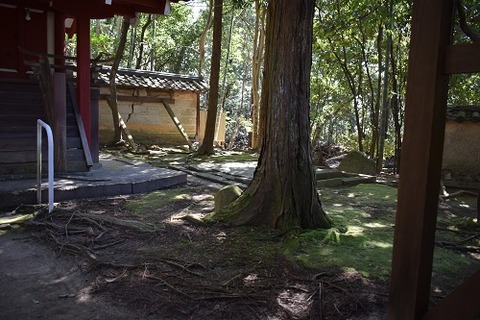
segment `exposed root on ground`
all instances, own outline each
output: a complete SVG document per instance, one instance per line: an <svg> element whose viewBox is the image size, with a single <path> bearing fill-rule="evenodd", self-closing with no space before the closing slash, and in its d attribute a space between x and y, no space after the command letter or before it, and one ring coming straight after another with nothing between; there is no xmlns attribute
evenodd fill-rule
<svg viewBox="0 0 480 320"><path fill-rule="evenodd" d="M367 282L356 273L321 273L296 269L285 261L279 261L274 265L253 265L232 263L232 258L220 251L199 256L187 255L180 251L171 251L163 242L162 232L170 232L167 237L186 242L186 246L192 245L192 238L187 242L181 235L185 227L156 228L142 221L115 217L108 215L58 209L52 214L42 213L25 225L33 235L48 242L61 253L67 253L85 257L82 267L83 272L96 275L93 293L109 296L122 301L132 308L151 314L161 313L176 318L194 315L204 319L263 319L270 317L282 319L338 319L360 314L368 314L384 305L387 297L372 283L367 284L370 292L361 291ZM160 256L144 249L150 247L161 246ZM203 228L209 239L213 238L205 225L192 224L196 228ZM218 245L214 250L223 250Z"/></svg>

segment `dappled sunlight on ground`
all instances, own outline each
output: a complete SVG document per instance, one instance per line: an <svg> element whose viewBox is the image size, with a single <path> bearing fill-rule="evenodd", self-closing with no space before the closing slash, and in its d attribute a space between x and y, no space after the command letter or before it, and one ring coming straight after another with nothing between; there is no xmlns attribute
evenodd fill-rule
<svg viewBox="0 0 480 320"><path fill-rule="evenodd" d="M28 232L45 241L61 255L71 254L85 265L81 271L93 277L76 288L68 301L87 307L94 304L100 298L110 299L144 317L180 319L196 318L207 319L366 319L367 314L371 319L381 319L385 311L391 262L396 204L396 188L374 184L334 188L324 188L320 190L323 207L335 225L329 230L292 230L280 232L266 228L248 227L232 228L219 223L207 222L201 220L213 211L214 189L205 184L199 185L190 182L185 186L152 192L147 194L59 203L54 216L47 215L28 226ZM459 201L450 199L441 203L437 235L438 241L434 259L433 287L437 296L444 295L463 277L480 265L478 227L473 221L474 211L469 197ZM69 280L64 274L51 280L49 284L61 284ZM233 172L244 168L245 163L222 166ZM206 165L216 168L213 162ZM4 255L0 246L0 258Z"/></svg>

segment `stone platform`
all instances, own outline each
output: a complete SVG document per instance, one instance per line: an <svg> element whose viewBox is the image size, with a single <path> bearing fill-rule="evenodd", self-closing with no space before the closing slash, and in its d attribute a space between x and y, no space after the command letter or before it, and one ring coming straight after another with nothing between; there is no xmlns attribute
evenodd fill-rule
<svg viewBox="0 0 480 320"><path fill-rule="evenodd" d="M142 162L124 159L106 154L101 154L99 164L89 172L83 173L57 175L54 180L54 202L74 199L108 197L107 196L123 195L149 192L155 190L185 184L188 176L183 172L162 168L158 168ZM0 208L15 207L21 204L32 204L37 202L36 189L36 179L23 179L21 180L6 180L0 181ZM42 203L48 202L48 184L45 177L42 181Z"/></svg>

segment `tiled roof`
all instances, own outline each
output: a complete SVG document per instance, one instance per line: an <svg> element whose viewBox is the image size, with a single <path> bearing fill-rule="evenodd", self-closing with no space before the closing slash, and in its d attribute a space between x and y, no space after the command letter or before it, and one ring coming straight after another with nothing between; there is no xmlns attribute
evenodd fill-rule
<svg viewBox="0 0 480 320"><path fill-rule="evenodd" d="M166 73L153 71L119 68L116 75L116 80L117 86L132 88L144 88L171 91L179 91L204 92L210 90L207 84L203 79L203 77ZM98 74L97 81L98 85L108 85L111 67L107 66L102 66L97 69Z"/></svg>
<svg viewBox="0 0 480 320"><path fill-rule="evenodd" d="M480 106L470 105L463 106L448 106L447 111L447 120L459 122L471 121L472 122L480 122Z"/></svg>

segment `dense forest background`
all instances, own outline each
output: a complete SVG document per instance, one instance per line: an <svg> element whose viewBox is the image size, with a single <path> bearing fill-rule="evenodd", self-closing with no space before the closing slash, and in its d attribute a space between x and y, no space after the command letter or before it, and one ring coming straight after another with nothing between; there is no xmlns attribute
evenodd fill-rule
<svg viewBox="0 0 480 320"><path fill-rule="evenodd" d="M325 145L338 145L348 149L360 150L373 159L382 159L397 154L401 147L402 138L411 14L411 1L317 0L314 23L313 61L311 71L311 96L310 103L311 137L314 147ZM227 131L225 148L258 148L258 142L255 138L261 130L259 112L265 29L265 0L225 0L223 4L223 15L222 56L220 72L218 109L227 113ZM120 67L205 76L209 81L212 43L213 0L195 0L171 5L170 15L161 16L141 14L131 21L124 55ZM91 51L92 59L102 54L102 59L115 56L121 32L122 16L106 20L92 20L91 25ZM478 74L452 76L448 105L480 105L480 78ZM480 24L480 7L475 0L463 0L463 6L470 29L478 31ZM453 42L470 41L461 28L458 16ZM67 55L74 55L75 39L69 39ZM203 96L202 107L207 108L207 98Z"/></svg>

